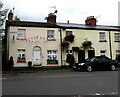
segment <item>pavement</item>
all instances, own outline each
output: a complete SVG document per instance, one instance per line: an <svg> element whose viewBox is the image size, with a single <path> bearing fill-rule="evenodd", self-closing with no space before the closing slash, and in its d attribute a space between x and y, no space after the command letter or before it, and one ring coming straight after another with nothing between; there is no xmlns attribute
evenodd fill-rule
<svg viewBox="0 0 120 97"><path fill-rule="evenodd" d="M17 73L34 73L47 72L68 72L73 71L73 69L69 67L63 67L59 68L35 68L27 69L29 68L21 69L16 68L13 70L8 70L2 71L2 74L6 74Z"/></svg>

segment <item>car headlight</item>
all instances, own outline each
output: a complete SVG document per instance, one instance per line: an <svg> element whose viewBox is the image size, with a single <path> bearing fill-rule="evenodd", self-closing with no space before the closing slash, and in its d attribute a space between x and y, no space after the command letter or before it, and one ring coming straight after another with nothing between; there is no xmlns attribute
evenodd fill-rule
<svg viewBox="0 0 120 97"><path fill-rule="evenodd" d="M80 63L79 66L85 65L84 64L84 63Z"/></svg>

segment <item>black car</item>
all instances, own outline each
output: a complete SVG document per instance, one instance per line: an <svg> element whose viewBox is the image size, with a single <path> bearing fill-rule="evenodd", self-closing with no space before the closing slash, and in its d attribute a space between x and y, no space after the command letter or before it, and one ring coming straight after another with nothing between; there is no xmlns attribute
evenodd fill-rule
<svg viewBox="0 0 120 97"><path fill-rule="evenodd" d="M100 70L105 69L115 71L118 66L118 62L115 60L111 60L110 58L103 56L97 56L95 57L86 59L85 62L81 63L74 63L73 68L73 69L78 70L88 70L86 71L90 72L94 70L98 70L99 69Z"/></svg>

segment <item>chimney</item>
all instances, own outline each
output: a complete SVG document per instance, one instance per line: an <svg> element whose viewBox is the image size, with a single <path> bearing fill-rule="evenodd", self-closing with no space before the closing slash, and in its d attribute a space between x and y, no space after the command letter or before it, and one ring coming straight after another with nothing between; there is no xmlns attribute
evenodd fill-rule
<svg viewBox="0 0 120 97"><path fill-rule="evenodd" d="M49 15L48 13L47 22L50 23L56 23L56 15L54 13L50 13Z"/></svg>
<svg viewBox="0 0 120 97"><path fill-rule="evenodd" d="M94 19L94 16L90 16L86 18L88 19L85 20L85 24L88 25L94 25L95 26L97 21L95 17Z"/></svg>
<svg viewBox="0 0 120 97"><path fill-rule="evenodd" d="M13 20L13 14L11 9L8 15L8 20Z"/></svg>

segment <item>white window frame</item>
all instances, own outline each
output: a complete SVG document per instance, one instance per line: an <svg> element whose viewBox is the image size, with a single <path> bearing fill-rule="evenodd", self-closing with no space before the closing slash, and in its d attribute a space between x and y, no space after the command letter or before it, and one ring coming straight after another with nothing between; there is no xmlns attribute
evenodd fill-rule
<svg viewBox="0 0 120 97"><path fill-rule="evenodd" d="M66 31L66 35L68 35L72 34L72 31Z"/></svg>
<svg viewBox="0 0 120 97"><path fill-rule="evenodd" d="M72 50L68 50L67 49L66 54L74 54L72 53L73 51Z"/></svg>
<svg viewBox="0 0 120 97"><path fill-rule="evenodd" d="M106 41L106 36L105 32L99 32L99 41Z"/></svg>
<svg viewBox="0 0 120 97"><path fill-rule="evenodd" d="M48 59L55 60L57 60L58 59L57 50L47 50Z"/></svg>
<svg viewBox="0 0 120 97"><path fill-rule="evenodd" d="M21 60L25 61L26 55L26 50L24 49L18 49L18 61L22 61ZM24 55L24 56L23 57L23 55Z"/></svg>
<svg viewBox="0 0 120 97"><path fill-rule="evenodd" d="M116 50L116 56L120 55L120 50Z"/></svg>
<svg viewBox="0 0 120 97"><path fill-rule="evenodd" d="M120 33L114 33L114 37L115 41L120 41Z"/></svg>
<svg viewBox="0 0 120 97"><path fill-rule="evenodd" d="M18 29L18 38L26 38L26 29Z"/></svg>
<svg viewBox="0 0 120 97"><path fill-rule="evenodd" d="M102 56L106 56L106 52L108 51L105 50L100 50L100 55Z"/></svg>
<svg viewBox="0 0 120 97"><path fill-rule="evenodd" d="M54 39L54 30L47 30L47 39Z"/></svg>

